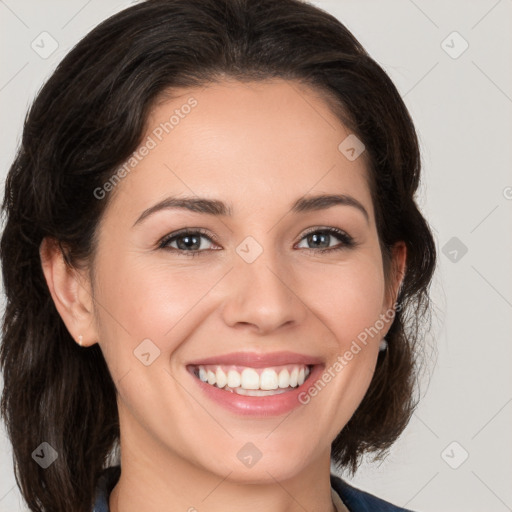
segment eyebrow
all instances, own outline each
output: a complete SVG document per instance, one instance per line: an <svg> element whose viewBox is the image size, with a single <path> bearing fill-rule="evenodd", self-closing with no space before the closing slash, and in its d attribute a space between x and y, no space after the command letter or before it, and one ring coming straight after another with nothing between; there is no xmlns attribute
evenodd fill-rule
<svg viewBox="0 0 512 512"><path fill-rule="evenodd" d="M158 211L166 209L185 209L194 212L205 214L220 216L231 216L232 212L231 208L223 202L219 200L203 198L197 197L169 197L152 206L144 211L135 222L132 227ZM340 194L321 194L312 196L302 197L296 200L291 207L291 212L296 213L303 213L323 210L338 205L350 206L359 210L364 216L367 222L369 222L369 214L363 205L356 199L350 195Z"/></svg>

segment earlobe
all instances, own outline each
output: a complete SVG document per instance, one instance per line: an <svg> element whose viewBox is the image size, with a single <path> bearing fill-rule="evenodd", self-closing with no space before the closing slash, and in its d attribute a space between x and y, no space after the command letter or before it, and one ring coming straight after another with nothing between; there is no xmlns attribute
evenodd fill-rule
<svg viewBox="0 0 512 512"><path fill-rule="evenodd" d="M385 315L386 314L395 309L397 301L406 271L407 259L407 248L405 242L401 241L394 244L392 250L390 268L390 273L388 281L384 311Z"/></svg>
<svg viewBox="0 0 512 512"><path fill-rule="evenodd" d="M396 303L402 285L406 270L407 264L407 248L404 240L396 243L393 247L393 260L392 264L393 270L393 280L394 284L393 289L393 299L392 306Z"/></svg>
<svg viewBox="0 0 512 512"><path fill-rule="evenodd" d="M97 339L97 335L94 325L94 311L90 283L77 269L71 267L66 261L60 245L55 239L47 237L42 241L39 249L42 268L49 290L57 310L72 337L82 346L93 345Z"/></svg>

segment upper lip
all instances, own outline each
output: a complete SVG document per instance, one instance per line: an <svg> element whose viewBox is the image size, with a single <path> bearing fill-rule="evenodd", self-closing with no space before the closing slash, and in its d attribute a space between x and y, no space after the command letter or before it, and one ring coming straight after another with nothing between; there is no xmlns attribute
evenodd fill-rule
<svg viewBox="0 0 512 512"><path fill-rule="evenodd" d="M299 364L312 365L319 364L323 362L320 358L313 356L286 351L263 353L251 352L239 352L231 353L205 358L187 363L194 366L218 364L245 366L249 367L260 368L290 364Z"/></svg>

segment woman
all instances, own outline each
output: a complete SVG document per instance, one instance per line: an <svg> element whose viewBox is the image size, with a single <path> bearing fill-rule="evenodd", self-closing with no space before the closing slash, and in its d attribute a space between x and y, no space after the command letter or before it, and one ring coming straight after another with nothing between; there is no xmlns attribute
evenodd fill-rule
<svg viewBox="0 0 512 512"><path fill-rule="evenodd" d="M354 473L366 452L381 458L404 429L415 407L416 347L421 343L420 326L429 309L428 290L436 260L432 235L414 200L420 176L418 141L407 109L389 78L338 19L300 0L149 0L113 16L91 31L65 58L39 93L26 119L21 145L7 177L3 208L7 220L1 242L2 268L7 299L0 359L4 376L2 411L12 443L21 491L31 511L118 511L317 510L322 511L403 510L355 488L330 473L330 463Z"/></svg>

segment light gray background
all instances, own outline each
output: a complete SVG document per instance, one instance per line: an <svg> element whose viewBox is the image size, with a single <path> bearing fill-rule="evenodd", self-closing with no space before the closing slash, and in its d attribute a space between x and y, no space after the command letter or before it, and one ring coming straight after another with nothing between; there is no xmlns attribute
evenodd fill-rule
<svg viewBox="0 0 512 512"><path fill-rule="evenodd" d="M437 311L429 338L438 347L438 362L423 386L423 401L401 439L397 442L386 461L378 465L364 464L353 480L354 484L393 502L422 512L503 512L512 509L512 371L512 266L512 0L390 0L386 1L318 0L312 2L335 15L349 28L393 79L413 116L422 142L424 167L423 182L419 202L432 226L439 249L439 264L432 293ZM0 0L1 43L0 118L4 140L0 157L2 188L5 175L14 155L26 109L44 80L74 44L101 20L129 5L130 1L70 0ZM15 485L11 461L11 448L2 430L0 441L0 512L26 510ZM39 35L46 30L59 46L46 60L30 47L32 42L51 50L51 41ZM457 57L467 41L469 48Z"/></svg>

